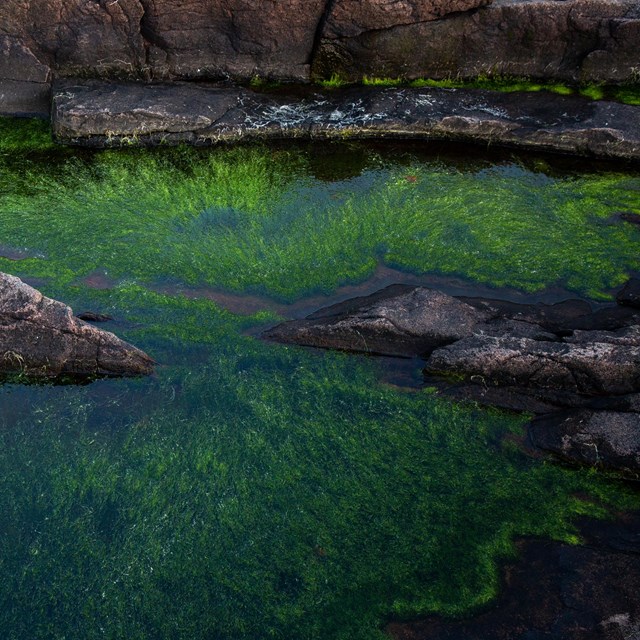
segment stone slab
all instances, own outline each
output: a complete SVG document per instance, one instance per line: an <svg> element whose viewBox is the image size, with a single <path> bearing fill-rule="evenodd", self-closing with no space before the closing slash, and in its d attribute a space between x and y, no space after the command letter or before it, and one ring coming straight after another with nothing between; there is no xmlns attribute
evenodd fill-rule
<svg viewBox="0 0 640 640"><path fill-rule="evenodd" d="M283 92L257 92L246 88L197 85L186 83L159 84L125 83L118 84L91 80L80 82L59 82L54 89L52 105L53 132L58 142L75 145L101 147L136 144L145 145L188 143L197 145L254 140L305 138L345 139L350 138L438 139L550 151L589 156L640 159L640 107L605 101L591 101L585 98L537 92L515 94L481 90L360 87L330 91L309 90L295 94Z"/></svg>

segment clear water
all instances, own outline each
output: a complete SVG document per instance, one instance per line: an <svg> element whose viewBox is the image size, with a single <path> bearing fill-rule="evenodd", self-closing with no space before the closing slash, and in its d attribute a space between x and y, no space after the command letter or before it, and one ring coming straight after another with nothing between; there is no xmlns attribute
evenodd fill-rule
<svg viewBox="0 0 640 640"><path fill-rule="evenodd" d="M146 350L159 362L154 376L143 380L99 380L85 386L3 384L0 391L0 637L8 639L145 639L380 639L386 620L429 614L468 615L498 593L500 561L513 553L516 536L537 535L579 543L574 526L577 515L605 516L618 510L640 508L638 495L613 479L527 457L517 443L526 417L449 403L426 389L404 389L384 383L386 361L266 343L256 337L261 328L300 311L311 296L316 304L385 270L415 279L446 276L483 287L506 286L517 295L558 291L602 301L639 266L639 228L616 218L617 211L640 212L640 176L631 170L553 166L539 159L449 157L441 150L348 146L80 152L51 149L38 125L4 122L0 156L0 269L19 275L80 311L91 310L114 316L105 327Z"/></svg>

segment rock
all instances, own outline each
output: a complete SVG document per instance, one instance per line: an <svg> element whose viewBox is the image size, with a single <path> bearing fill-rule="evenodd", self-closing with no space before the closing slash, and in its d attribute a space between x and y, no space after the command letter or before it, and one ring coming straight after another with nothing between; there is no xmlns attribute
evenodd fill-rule
<svg viewBox="0 0 640 640"><path fill-rule="evenodd" d="M266 339L309 346L396 356L412 356L429 352L438 346L450 343L472 333L475 326L487 319L486 314L448 295L431 289L394 286L368 297L358 298L326 308L302 320L296 320L279 325L263 334Z"/></svg>
<svg viewBox="0 0 640 640"><path fill-rule="evenodd" d="M568 300L552 304L539 303L535 304L527 304L517 303L505 300L471 297L460 297L461 300L475 307L488 313L492 318L503 319L510 319L516 323L532 325L544 331L559 335L570 334L577 323L584 323L584 319L592 316L593 312L591 307L587 302L580 300ZM533 336L510 332L506 332L513 337L531 337ZM495 333L489 335L501 335Z"/></svg>
<svg viewBox="0 0 640 640"><path fill-rule="evenodd" d="M353 88L341 91L309 90L307 96L255 92L240 88L227 89L189 84L120 84L87 81L58 83L53 96L52 118L54 135L62 143L101 147L132 143L147 145L185 142L199 144L256 139L309 138L388 138L443 139L605 157L640 158L640 107L609 102L591 102L579 97L537 93L514 94L475 90Z"/></svg>
<svg viewBox="0 0 640 640"><path fill-rule="evenodd" d="M450 14L467 11L490 4L493 0L404 0L400 2L390 2L386 0L333 0L322 33L322 37L331 39L357 36L368 31L390 29L397 26L413 24L436 20Z"/></svg>
<svg viewBox="0 0 640 640"><path fill-rule="evenodd" d="M626 327L613 332L609 331L589 331L575 330L572 336L566 338L565 342L574 344L603 343L632 346L640 347L640 326L634 325L635 326Z"/></svg>
<svg viewBox="0 0 640 640"><path fill-rule="evenodd" d="M582 542L578 545L537 538L520 539L517 543L517 556L507 559L501 571L500 592L496 600L470 617L446 618L431 616L413 621L391 621L384 630L394 640L604 640L636 640L640 631L640 600L637 596L640 585L640 518L636 513L618 521L581 519L578 532Z"/></svg>
<svg viewBox="0 0 640 640"><path fill-rule="evenodd" d="M108 332L100 330L74 317L71 309L62 303L46 297L17 278L6 274L0 274L0 373L18 373L37 378L51 378L59 376L79 376L84 377L145 375L152 372L153 361L143 352Z"/></svg>
<svg viewBox="0 0 640 640"><path fill-rule="evenodd" d="M636 225L640 225L640 214L631 212L621 212L618 216L620 220Z"/></svg>
<svg viewBox="0 0 640 640"><path fill-rule="evenodd" d="M369 10L355 11L352 19L339 9L359 3L338 1L322 35L313 66L313 74L325 78L336 72L348 80L359 81L363 76L416 78L475 77L479 75L495 75L552 79L575 82L619 83L636 81L638 63L637 44L640 39L640 8L635 0L496 0L488 6L446 15L440 20L425 20L417 16L409 21L413 14L404 8L412 3L389 3L402 7L392 13L401 17L394 24L376 16L377 28L373 26L373 20L362 19L362 15L372 15Z"/></svg>
<svg viewBox="0 0 640 640"><path fill-rule="evenodd" d="M640 347L597 342L575 344L537 341L526 338L496 337L477 335L433 351L426 364L425 372L431 375L440 374L457 374L490 385L525 387L566 391L588 395L622 395L640 390Z"/></svg>
<svg viewBox="0 0 640 640"><path fill-rule="evenodd" d="M153 78L210 79L232 78L246 81L255 76L277 80L309 81L310 62L315 43L316 33L325 9L326 0L271 0L259 2L252 0L187 0L177 3L172 0L140 0L146 9L141 24L142 33L149 44L149 67Z"/></svg>
<svg viewBox="0 0 640 640"><path fill-rule="evenodd" d="M534 419L529 426L529 437L534 446L549 451L569 461L616 470L634 479L640 478L640 413L633 413L580 409L575 411L560 412Z"/></svg>
<svg viewBox="0 0 640 640"><path fill-rule="evenodd" d="M631 278L626 284L616 297L618 304L640 309L640 278Z"/></svg>

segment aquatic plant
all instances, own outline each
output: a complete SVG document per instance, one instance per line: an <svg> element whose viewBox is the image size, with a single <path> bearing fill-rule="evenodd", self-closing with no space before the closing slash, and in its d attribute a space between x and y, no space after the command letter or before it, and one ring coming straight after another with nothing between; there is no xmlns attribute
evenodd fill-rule
<svg viewBox="0 0 640 640"><path fill-rule="evenodd" d="M206 301L159 295L129 284L110 290L69 289L79 303L117 311L134 327L124 332L163 362L156 380L103 381L87 387L2 387L0 393L18 412L2 411L0 501L3 514L0 554L4 579L0 591L0 627L5 638L197 638L382 638L379 628L388 617L435 613L454 615L485 604L498 593L498 561L514 553L514 536L541 535L577 543L572 521L578 513L604 517L608 507L629 508L638 504L633 495L597 476L527 459L518 448L502 442L505 434L519 434L523 418L454 405L427 393L404 393L378 383L371 361L335 354L319 355L239 336L239 327L257 319L239 319Z"/></svg>
<svg viewBox="0 0 640 640"><path fill-rule="evenodd" d="M308 170L316 162L308 152L251 147L205 152L192 149L105 151L86 157L63 157L52 166L6 163L0 174L0 225L3 245L26 256L18 261L0 257L0 268L37 277L54 277L70 282L99 272L114 281L128 279L157 284L162 282L258 293L288 302L314 292L329 293L342 284L365 281L381 263L418 273L453 274L492 284L535 291L557 283L593 297L604 298L639 266L638 229L626 223L609 224L615 211L640 211L636 177L613 172L549 177L512 162L454 170L434 160L417 165L409 158L401 164L372 153L367 166L359 164L355 175L335 182L312 178Z"/></svg>
<svg viewBox="0 0 640 640"><path fill-rule="evenodd" d="M208 299L153 292L166 282L262 293L289 300L367 277L381 260L420 272L435 270L534 289L559 280L599 296L637 265L639 236L636 227L610 218L617 209L638 211L638 177L613 172L548 176L516 162L451 165L339 145L316 153L304 148L185 149L83 153L37 151L25 141L23 152L0 156L0 248L23 249L23 259L0 258L0 267L40 281L42 291L80 309L93 309L115 318L105 326L149 352L159 362L155 377L138 380L102 380L86 386L0 385L0 634L3 639L260 639L375 640L387 618L438 613L457 616L484 605L498 593L501 560L513 554L516 536L539 535L578 544L575 516L606 517L612 510L639 508L638 495L587 470L572 470L526 457L516 445L525 417L453 404L428 391L403 391L381 383L381 361L264 343L246 334L278 320L271 312L239 317Z"/></svg>

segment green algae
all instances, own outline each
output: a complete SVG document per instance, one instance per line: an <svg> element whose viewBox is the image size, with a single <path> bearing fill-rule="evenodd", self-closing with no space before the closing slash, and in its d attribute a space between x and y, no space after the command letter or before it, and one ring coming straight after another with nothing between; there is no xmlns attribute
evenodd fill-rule
<svg viewBox="0 0 640 640"><path fill-rule="evenodd" d="M263 344L237 334L239 327L257 319L238 319L208 301L162 296L129 284L110 291L68 290L76 302L126 313L131 328L124 333L161 360L156 379L125 382L103 381L87 387L2 388L4 399L23 408L17 416L3 416L0 491L4 518L0 552L5 580L0 591L0 628L6 638L302 638L378 638L385 619L432 613L455 615L485 604L499 592L498 561L513 554L515 536L538 535L577 543L573 520L578 515L605 516L610 508L640 507L637 497L587 471L574 471L528 459L516 448L501 444L504 434L519 434L524 418L453 405L427 393L403 393L379 384L370 361L337 354L318 356L297 348Z"/></svg>
<svg viewBox="0 0 640 640"><path fill-rule="evenodd" d="M626 223L610 224L610 217L618 211L640 212L638 177L612 172L550 177L522 166L516 161L456 169L435 160L415 164L410 158L398 163L375 153L354 176L333 182L310 176L311 157L302 151L251 147L229 150L104 151L87 158L63 158L50 170L41 172L39 164L15 167L7 163L0 172L0 223L4 245L27 252L20 262L0 257L0 268L46 279L53 273L69 282L100 272L117 281L124 278L152 284L167 279L174 283L257 293L289 302L313 292L330 293L343 284L365 281L381 263L418 273L451 274L498 286L510 286L533 292L557 283L594 298L606 298L610 289L621 284L639 266L639 230Z"/></svg>
<svg viewBox="0 0 640 640"><path fill-rule="evenodd" d="M572 85L546 80L535 80L525 77L502 76L498 75L490 76L482 75L475 78L461 78L453 77L437 79L431 78L419 78L411 80L400 77L377 77L364 75L361 82L364 86L387 87L409 86L416 88L469 89L482 89L509 93L520 92L536 92L545 91L562 95L581 95L592 100L614 100L625 104L640 105L640 88L639 84L619 85L586 84ZM334 89L357 83L347 81L338 74L333 74L329 79L319 79L316 83L325 88Z"/></svg>
<svg viewBox="0 0 640 640"><path fill-rule="evenodd" d="M525 417L452 404L429 391L405 392L379 383L381 361L261 342L244 334L277 321L269 312L240 317L207 300L158 293L148 287L169 282L257 292L288 300L366 278L381 260L420 273L434 270L533 290L559 281L601 297L637 265L639 236L635 226L611 218L617 210L638 211L638 176L614 172L548 175L513 161L456 165L369 153L354 152L358 168L334 167L337 177L305 149L256 148L244 149L139 151L62 154L22 161L12 156L0 165L0 227L3 243L32 252L22 260L0 259L0 269L41 280L41 290L74 306L110 314L115 320L103 326L144 349L158 361L156 376L139 380L101 380L85 387L0 385L0 570L0 635L8 640L80 638L137 639L376 639L385 620L437 613L460 616L484 605L498 594L500 561L515 554L514 538L531 534L579 544L574 522L578 516L606 517L612 510L640 508L637 494L588 470L574 470L528 458L508 438L520 438ZM98 271L119 284L96 290L83 280Z"/></svg>

